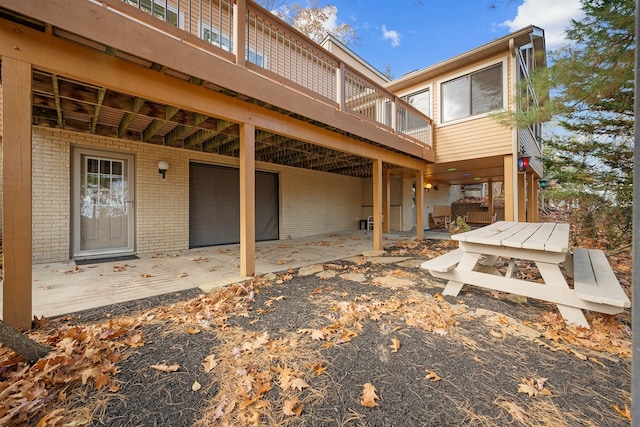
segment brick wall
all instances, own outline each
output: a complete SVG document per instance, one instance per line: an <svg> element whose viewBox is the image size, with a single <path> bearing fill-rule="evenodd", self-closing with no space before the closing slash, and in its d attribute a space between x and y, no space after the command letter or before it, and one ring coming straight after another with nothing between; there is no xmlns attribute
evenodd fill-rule
<svg viewBox="0 0 640 427"><path fill-rule="evenodd" d="M187 249L189 245L189 162L193 161L238 167L238 159L186 150L34 126L33 135L33 200L33 261L37 263L69 260L71 250L72 218L70 212L72 189L72 156L74 147L128 153L135 156L135 168L136 252L147 253ZM360 179L269 164L257 164L255 169L278 173L280 185L280 239L287 239L357 228L362 201L364 179ZM164 181L158 171L157 164L162 159L170 164Z"/></svg>

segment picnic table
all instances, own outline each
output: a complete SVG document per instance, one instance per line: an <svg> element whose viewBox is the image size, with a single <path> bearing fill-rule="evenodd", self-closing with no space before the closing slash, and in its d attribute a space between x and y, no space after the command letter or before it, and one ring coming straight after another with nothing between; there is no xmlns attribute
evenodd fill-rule
<svg viewBox="0 0 640 427"><path fill-rule="evenodd" d="M582 309L611 314L619 313L630 306L630 302L620 285L602 251L591 249L582 249L571 252L569 246L569 225L564 223L533 223L500 221L468 232L453 235L451 239L459 241L459 249L422 263L421 268L427 269L433 276L449 280L442 294L456 296L465 284L471 285L555 303L566 322L590 328ZM535 263L544 284L522 274L520 278L514 277L518 259ZM501 274L495 266L499 256L509 259L505 274ZM574 288L569 287L567 277L574 277ZM564 266L566 277L560 267Z"/></svg>

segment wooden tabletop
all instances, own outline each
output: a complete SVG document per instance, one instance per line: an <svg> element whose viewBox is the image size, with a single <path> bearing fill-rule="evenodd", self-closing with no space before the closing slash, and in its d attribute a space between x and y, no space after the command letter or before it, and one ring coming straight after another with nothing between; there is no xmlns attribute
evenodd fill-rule
<svg viewBox="0 0 640 427"><path fill-rule="evenodd" d="M490 225L467 232L453 235L450 237L461 242L474 243L495 246L501 246L505 247L538 250L550 252L566 253L569 249L569 224L563 223L535 223L499 221Z"/></svg>

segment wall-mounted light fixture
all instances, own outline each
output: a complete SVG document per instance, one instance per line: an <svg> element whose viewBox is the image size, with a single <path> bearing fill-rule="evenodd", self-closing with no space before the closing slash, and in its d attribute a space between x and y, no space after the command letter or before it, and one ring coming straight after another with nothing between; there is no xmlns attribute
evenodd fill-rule
<svg viewBox="0 0 640 427"><path fill-rule="evenodd" d="M439 190L439 185L437 184L433 186L433 189L437 191Z"/></svg>
<svg viewBox="0 0 640 427"><path fill-rule="evenodd" d="M541 190L545 190L547 188L548 184L547 180L543 179L542 179L538 181Z"/></svg>
<svg viewBox="0 0 640 427"><path fill-rule="evenodd" d="M430 189L433 188L432 184L430 183L425 183L424 187L427 191L428 193Z"/></svg>
<svg viewBox="0 0 640 427"><path fill-rule="evenodd" d="M169 163L163 160L162 160L158 162L158 169L160 174L162 174L162 178L165 179L165 174L169 167Z"/></svg>
<svg viewBox="0 0 640 427"><path fill-rule="evenodd" d="M522 157L518 157L518 168L519 172L524 172L528 169L530 160L530 156L520 156Z"/></svg>

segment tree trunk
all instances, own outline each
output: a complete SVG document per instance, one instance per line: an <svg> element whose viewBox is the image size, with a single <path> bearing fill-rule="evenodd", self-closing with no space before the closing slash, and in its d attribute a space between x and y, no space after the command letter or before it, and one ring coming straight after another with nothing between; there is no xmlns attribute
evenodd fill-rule
<svg viewBox="0 0 640 427"><path fill-rule="evenodd" d="M18 354L31 362L34 362L48 354L51 349L30 339L26 336L0 320L0 343L16 352Z"/></svg>

